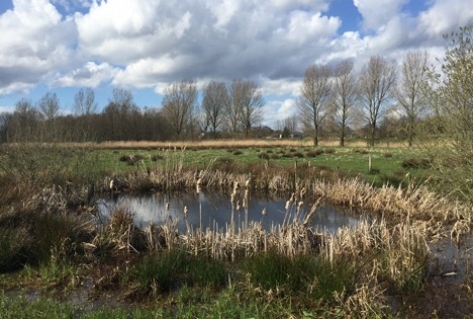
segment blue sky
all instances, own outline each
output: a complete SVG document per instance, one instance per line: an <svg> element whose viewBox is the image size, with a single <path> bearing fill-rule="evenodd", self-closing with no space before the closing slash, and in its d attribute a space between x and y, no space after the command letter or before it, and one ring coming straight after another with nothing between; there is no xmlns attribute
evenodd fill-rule
<svg viewBox="0 0 474 319"><path fill-rule="evenodd" d="M313 64L334 64L346 59L353 59L356 69L364 65L373 54L400 61L411 50L427 50L433 63L443 55L445 43L441 36L472 22L472 0L269 0L265 1L255 0L107 0L1 0L0 8L0 111L11 111L18 100L24 97L35 103L47 92L54 92L58 95L63 113L70 112L75 93L82 87L93 87L100 108L105 106L115 86L131 90L138 107L161 107L162 92L172 83L184 79L194 79L200 88L209 80L230 81L236 77L254 81L260 86L266 102L263 124L270 125L297 112L296 102L305 69Z"/></svg>

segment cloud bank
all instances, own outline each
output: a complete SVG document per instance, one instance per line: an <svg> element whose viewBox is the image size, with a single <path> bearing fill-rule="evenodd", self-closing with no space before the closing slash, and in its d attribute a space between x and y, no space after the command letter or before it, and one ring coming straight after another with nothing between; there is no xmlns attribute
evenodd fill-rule
<svg viewBox="0 0 474 319"><path fill-rule="evenodd" d="M399 59L409 50L421 49L438 56L445 43L441 36L472 22L472 2L467 0L428 0L423 3L425 7L415 12L406 9L420 0L354 0L353 4L363 18L359 30L342 30L344 15L328 14L332 0L273 0L269 1L251 0L207 0L203 1L185 0L70 0L13 0L13 8L0 15L0 29L3 35L0 39L0 96L30 89L43 83L53 88L90 86L95 87L104 84L135 88L150 88L160 93L165 84L184 79L193 79L203 82L210 79L228 81L236 77L257 81L267 95L284 96L281 113L286 113L293 101L286 100L289 96L295 98L298 94L298 86L306 68L315 63L335 63L344 59L354 59L357 66L365 63L370 56L376 54Z"/></svg>

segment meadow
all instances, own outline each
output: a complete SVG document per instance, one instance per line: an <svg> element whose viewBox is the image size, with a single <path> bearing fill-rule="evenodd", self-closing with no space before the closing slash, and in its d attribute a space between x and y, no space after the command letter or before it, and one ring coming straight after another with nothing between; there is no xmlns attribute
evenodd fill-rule
<svg viewBox="0 0 474 319"><path fill-rule="evenodd" d="M0 184L0 282L3 292L0 296L0 318L44 317L53 318L83 317L88 318L193 318L252 317L325 318L472 317L472 204L457 200L449 189L443 188L436 171L434 154L425 148L408 148L394 143L370 148L357 140L341 148L330 142L316 148L304 140L256 140L252 141L201 141L193 143L154 143L150 142L48 145L2 145ZM154 192L200 192L204 190L222 193L230 202L243 204L248 194L267 193L287 199L287 213L299 213L300 202L305 202L313 208L300 219L289 220L267 232L257 223L222 230L194 229L178 234L175 220L141 229L133 223L133 211L119 206L106 221L96 217L96 199L127 194L150 194ZM308 228L305 222L323 202L353 208L354 214L367 214L372 218L355 229L340 229L335 235ZM437 253L444 244L453 248L444 252L448 258Z"/></svg>

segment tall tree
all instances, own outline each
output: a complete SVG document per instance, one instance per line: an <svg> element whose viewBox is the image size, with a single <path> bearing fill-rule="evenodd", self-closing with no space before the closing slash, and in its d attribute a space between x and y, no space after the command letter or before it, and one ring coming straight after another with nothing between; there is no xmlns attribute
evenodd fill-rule
<svg viewBox="0 0 474 319"><path fill-rule="evenodd" d="M418 119L425 106L423 100L422 89L426 79L428 55L427 52L417 51L407 53L404 59L401 72L401 80L396 91L396 98L404 110L407 116L407 131L408 143L411 148L415 135L415 127Z"/></svg>
<svg viewBox="0 0 474 319"><path fill-rule="evenodd" d="M298 119L297 115L293 115L291 116L286 118L282 120L277 121L276 124L276 128L277 130L282 132L282 137L286 138L291 136L291 135L295 133L298 127Z"/></svg>
<svg viewBox="0 0 474 319"><path fill-rule="evenodd" d="M321 124L326 116L329 114L330 107L328 102L332 93L332 85L330 79L332 74L331 70L328 66L314 65L307 68L303 82L300 91L301 91L298 103L301 118L304 124L310 128L313 132L313 141L315 146L317 146L319 142L319 132Z"/></svg>
<svg viewBox="0 0 474 319"><path fill-rule="evenodd" d="M13 116L11 124L11 130L9 133L9 141L30 141L39 138L37 129L38 129L39 120L41 116L31 101L24 98L21 98L15 105L15 109L13 113Z"/></svg>
<svg viewBox="0 0 474 319"><path fill-rule="evenodd" d="M136 128L131 119L132 117L132 113L136 112L138 109L133 100L133 95L130 90L121 88L115 88L112 93L112 97L109 101L103 112L107 125L101 128L103 135L112 140L127 140L134 134L133 132Z"/></svg>
<svg viewBox="0 0 474 319"><path fill-rule="evenodd" d="M164 114L176 134L179 139L182 133L186 130L187 126L191 124L194 110L197 100L197 87L195 82L190 80L184 80L178 83L173 83L170 87L166 89L162 104Z"/></svg>
<svg viewBox="0 0 474 319"><path fill-rule="evenodd" d="M52 93L48 92L39 100L38 105L38 107L43 116L48 120L52 119L58 114L59 110L59 101L57 97L56 93Z"/></svg>
<svg viewBox="0 0 474 319"><path fill-rule="evenodd" d="M437 73L434 68L429 72L428 91L428 101L437 119L431 124L436 127L433 131L440 131L445 135L443 148L437 147L431 151L435 153L433 164L440 175L439 179L443 183L442 187L452 189L451 194L466 201L472 206L473 190L473 91L473 24L462 27L457 31L445 36L447 44L444 60L441 66L441 73Z"/></svg>
<svg viewBox="0 0 474 319"><path fill-rule="evenodd" d="M74 110L77 115L85 115L87 116L91 114L96 112L97 108L97 103L95 100L95 94L93 88L82 88L75 94L74 101Z"/></svg>
<svg viewBox="0 0 474 319"><path fill-rule="evenodd" d="M202 105L204 110L205 118L205 122L209 124L212 133L214 138L216 138L216 134L218 129L221 125L224 119L225 111L228 107L230 100L229 94L225 83L223 82L211 81L205 86L204 91L204 95Z"/></svg>
<svg viewBox="0 0 474 319"><path fill-rule="evenodd" d="M232 83L230 95L231 101L227 110L228 118L234 133L240 129L244 131L246 137L247 137L251 128L259 123L262 119L262 108L264 105L263 97L256 83L249 81L245 81L241 79L234 79Z"/></svg>
<svg viewBox="0 0 474 319"><path fill-rule="evenodd" d="M345 134L349 124L353 116L352 110L357 96L357 88L356 77L353 70L353 62L346 60L337 65L335 71L334 96L335 109L334 118L335 122L338 124L340 131L340 146L344 146L345 140Z"/></svg>
<svg viewBox="0 0 474 319"><path fill-rule="evenodd" d="M395 61L388 61L379 56L372 56L367 64L363 68L360 75L360 80L359 97L367 120L370 128L370 145L373 146L375 145L377 122L381 114L381 112L391 96L392 91L396 85L397 73L397 66Z"/></svg>

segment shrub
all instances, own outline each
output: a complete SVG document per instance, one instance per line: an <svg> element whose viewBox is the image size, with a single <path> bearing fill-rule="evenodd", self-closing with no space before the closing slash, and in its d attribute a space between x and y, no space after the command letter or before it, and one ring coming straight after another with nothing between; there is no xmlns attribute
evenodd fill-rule
<svg viewBox="0 0 474 319"><path fill-rule="evenodd" d="M309 157L313 158L318 156L324 153L323 152L323 151L319 149L315 149L317 150L312 150L307 152L306 155L308 157Z"/></svg>
<svg viewBox="0 0 474 319"><path fill-rule="evenodd" d="M156 161L164 159L163 158L163 156L159 154L156 154L152 156L151 159L152 161Z"/></svg>
<svg viewBox="0 0 474 319"><path fill-rule="evenodd" d="M421 168L422 169L426 169L431 167L431 162L429 159L425 158L420 159L416 158L409 158L402 161L401 166L404 168L410 168L417 169Z"/></svg>

